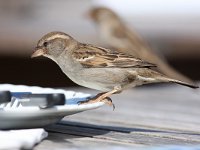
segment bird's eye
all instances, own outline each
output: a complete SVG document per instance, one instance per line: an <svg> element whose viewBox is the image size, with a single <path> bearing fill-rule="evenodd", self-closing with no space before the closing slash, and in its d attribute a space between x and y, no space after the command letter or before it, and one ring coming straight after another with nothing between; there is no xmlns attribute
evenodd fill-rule
<svg viewBox="0 0 200 150"><path fill-rule="evenodd" d="M47 47L48 43L49 42L45 42L43 43L44 47Z"/></svg>

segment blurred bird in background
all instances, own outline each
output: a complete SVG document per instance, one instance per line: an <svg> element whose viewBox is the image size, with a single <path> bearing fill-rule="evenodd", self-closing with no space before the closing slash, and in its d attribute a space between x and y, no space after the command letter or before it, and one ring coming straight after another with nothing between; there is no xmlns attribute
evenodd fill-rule
<svg viewBox="0 0 200 150"><path fill-rule="evenodd" d="M125 25L117 15L111 10L107 8L103 7L99 7L92 9L89 13L90 18L98 25L100 32L100 36L103 41L108 45L114 48L120 52L126 53L127 54L132 55L143 60L156 64L157 66L158 71L172 78L193 84L193 81L180 73L170 66L164 59L151 49L147 43L140 37L134 32L129 29Z"/></svg>

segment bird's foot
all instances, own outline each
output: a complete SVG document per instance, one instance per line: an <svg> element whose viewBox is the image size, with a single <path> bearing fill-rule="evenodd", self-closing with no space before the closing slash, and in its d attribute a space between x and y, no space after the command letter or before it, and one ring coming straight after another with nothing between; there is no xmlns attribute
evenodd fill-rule
<svg viewBox="0 0 200 150"><path fill-rule="evenodd" d="M86 104L90 104L98 102L103 102L108 105L113 107L113 111L115 108L115 106L112 101L110 97L106 97L102 96L106 93L100 93L98 94L94 97L87 99L89 100L83 101L78 102L79 105Z"/></svg>
<svg viewBox="0 0 200 150"><path fill-rule="evenodd" d="M103 102L108 105L111 106L112 106L114 112L115 109L115 106L113 102L112 103L112 99L109 97L107 97L104 99L100 101Z"/></svg>

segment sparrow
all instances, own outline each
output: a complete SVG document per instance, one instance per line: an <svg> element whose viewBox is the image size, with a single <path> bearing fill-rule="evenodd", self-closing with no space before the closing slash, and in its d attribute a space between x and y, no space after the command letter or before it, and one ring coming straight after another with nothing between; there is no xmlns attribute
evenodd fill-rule
<svg viewBox="0 0 200 150"><path fill-rule="evenodd" d="M89 13L90 18L93 20L98 27L100 36L103 41L108 45L115 48L117 50L124 53L135 56L136 57L151 63L157 64L158 71L172 78L179 79L183 81L188 82L192 84L194 84L191 80L180 73L173 68L165 61L163 57L154 52L146 42L134 32L129 29L125 25L121 20L119 16L111 10L107 8L103 7L99 7L92 9Z"/></svg>
<svg viewBox="0 0 200 150"><path fill-rule="evenodd" d="M108 49L88 44L81 43L76 40L68 34L61 32L52 32L43 36L39 41L31 57L35 57L42 56L49 58L55 62L61 69L71 80L79 85L93 89L95 89L104 92L99 94L93 99L89 100L88 103L93 102L105 101L105 99L109 101L112 94L119 93L125 89L137 86L144 84L162 82L172 82L195 88L198 86L190 84L177 80L170 78L151 69L152 67L156 67L156 65L147 62L129 55ZM111 104L112 106L112 102L107 102Z"/></svg>

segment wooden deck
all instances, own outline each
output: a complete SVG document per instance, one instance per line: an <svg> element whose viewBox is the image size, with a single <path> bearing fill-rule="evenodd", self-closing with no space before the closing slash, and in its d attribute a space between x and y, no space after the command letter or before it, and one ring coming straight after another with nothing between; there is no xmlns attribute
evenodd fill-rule
<svg viewBox="0 0 200 150"><path fill-rule="evenodd" d="M130 89L118 95L114 95L112 98L116 106L115 112L111 107L105 106L101 108L84 112L65 118L57 124L51 126L45 129L49 132L48 138L34 148L34 150L44 150L49 149L53 150L70 149L84 149L121 148L125 149L142 148L147 148L151 147L175 145L188 146L200 145L200 89L194 90L189 88L176 85L156 85L158 86L139 87L141 88ZM72 90L94 94L97 92L83 88L77 88Z"/></svg>

